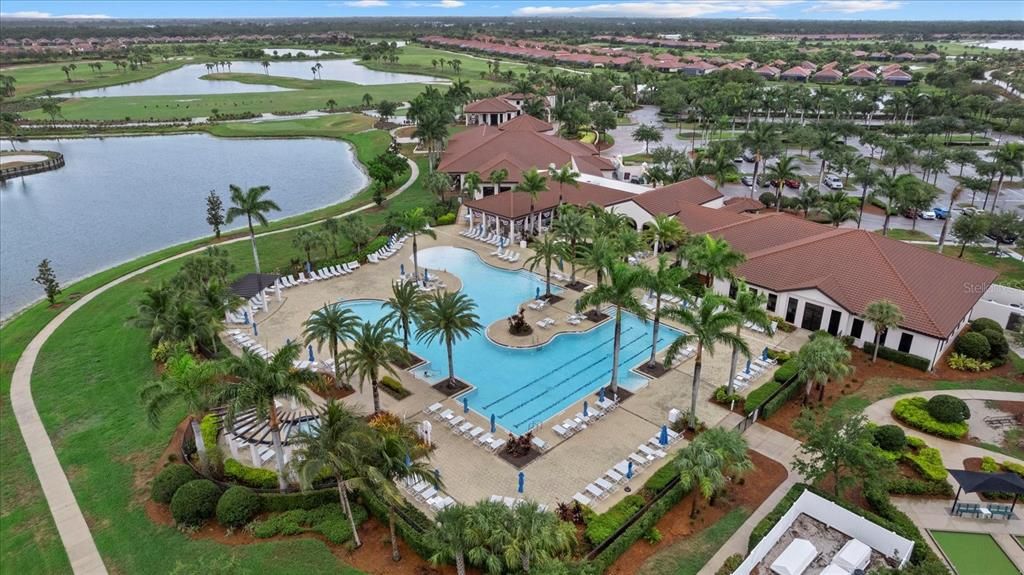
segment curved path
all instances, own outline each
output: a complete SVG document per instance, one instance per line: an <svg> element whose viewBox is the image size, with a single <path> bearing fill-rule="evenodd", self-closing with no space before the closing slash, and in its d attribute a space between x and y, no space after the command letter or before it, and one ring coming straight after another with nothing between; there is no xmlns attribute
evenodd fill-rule
<svg viewBox="0 0 1024 575"><path fill-rule="evenodd" d="M11 405L48 505L75 574L107 574L106 569L63 469L33 401L31 390L31 376L40 351L50 336L74 313L105 291L171 261L199 253L205 250L204 246L174 255L119 277L91 291L55 317L30 341L17 362L11 382ZM406 190L418 179L419 172L417 164L407 158L410 169L410 178L387 198L391 199ZM263 233L257 236L268 236L319 224L318 220L312 222ZM343 217L372 208L376 204L370 203L333 217ZM248 236L241 236L221 243L248 241Z"/></svg>

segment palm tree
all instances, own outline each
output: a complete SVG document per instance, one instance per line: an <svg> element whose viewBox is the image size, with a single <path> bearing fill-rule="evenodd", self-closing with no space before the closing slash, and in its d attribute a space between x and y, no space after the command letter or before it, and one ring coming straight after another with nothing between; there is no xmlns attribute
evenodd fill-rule
<svg viewBox="0 0 1024 575"><path fill-rule="evenodd" d="M821 203L821 195L817 188L810 186L805 186L799 193L796 199L796 203L800 208L803 213L804 219L807 219L811 210L819 207Z"/></svg>
<svg viewBox="0 0 1024 575"><path fill-rule="evenodd" d="M672 244L678 244L685 238L686 232L682 224L677 218L662 213L656 215L652 221L648 223L643 232L643 236L645 240L653 244L654 256L658 257L660 248L665 245Z"/></svg>
<svg viewBox="0 0 1024 575"><path fill-rule="evenodd" d="M170 307L167 312L152 328L152 336L156 342L183 343L193 353L197 353L201 346L211 351L216 351L217 347L218 335L223 326L223 315L215 315L207 308L192 300L179 298Z"/></svg>
<svg viewBox="0 0 1024 575"><path fill-rule="evenodd" d="M272 438L277 466L279 487L283 492L287 487L283 447L281 440L281 427L276 404L276 397L288 397L306 408L312 405L305 385L314 381L316 374L312 371L294 369L294 362L300 357L301 349L298 343L293 341L282 346L267 360L249 349L244 350L241 356L233 356L226 361L226 373L237 379L237 383L228 384L220 393L220 400L227 405L226 422L233 427L236 415L239 411L252 408L259 419L267 419Z"/></svg>
<svg viewBox="0 0 1024 575"><path fill-rule="evenodd" d="M321 237L314 231L308 228L304 228L297 231L293 237L292 244L295 247L303 251L306 257L306 262L313 267L312 251L318 247L321 243Z"/></svg>
<svg viewBox="0 0 1024 575"><path fill-rule="evenodd" d="M250 188L244 192L240 187L233 184L229 186L230 192L230 200L234 205L226 211L226 223L230 224L234 219L242 216L246 217L249 230L256 272L261 274L253 224L253 220L263 226L268 226L266 214L272 211L280 211L280 207L275 202L264 197L270 190L270 186L261 186Z"/></svg>
<svg viewBox="0 0 1024 575"><path fill-rule="evenodd" d="M885 217L883 225L883 236L887 236L890 220L893 210L893 202L899 204L905 197L913 193L914 189L920 184L920 180L910 174L901 174L898 176L888 174L884 174L879 177L873 193L877 196L886 197Z"/></svg>
<svg viewBox="0 0 1024 575"><path fill-rule="evenodd" d="M681 323L687 330L670 345L666 355L665 363L669 366L682 348L696 342L694 366L691 394L691 408L689 416L689 426L696 429L696 411L704 351L712 356L718 344L729 345L743 354L749 356L749 348L744 339L730 330L743 322L743 318L730 306L727 298L716 294L710 288L706 288L702 297L695 306L667 308L664 315Z"/></svg>
<svg viewBox="0 0 1024 575"><path fill-rule="evenodd" d="M613 353L609 389L613 397L617 395L618 387L618 369L621 339L621 323L623 310L634 313L643 321L647 320L647 310L636 296L635 290L642 287L645 277L642 269L619 262L614 262L608 269L609 282L599 285L594 289L585 293L577 300L575 308L578 313L589 306L597 307L604 304L615 305L615 322L613 344Z"/></svg>
<svg viewBox="0 0 1024 575"><path fill-rule="evenodd" d="M748 445L742 434L738 430L715 427L707 430L699 435L695 441L702 443L717 451L723 462L723 470L735 480L754 468L753 463L749 456Z"/></svg>
<svg viewBox="0 0 1024 575"><path fill-rule="evenodd" d="M822 197L822 211L833 226L837 228L846 221L857 219L857 210L846 192L841 190L837 190Z"/></svg>
<svg viewBox="0 0 1024 575"><path fill-rule="evenodd" d="M1017 176L1024 174L1024 144L1017 142L1008 142L997 149L993 155L993 160L998 170L998 182L990 211L994 214L996 207L997 201L1002 188L1004 178L1006 175Z"/></svg>
<svg viewBox="0 0 1024 575"><path fill-rule="evenodd" d="M552 231L558 237L568 243L568 258L570 262L571 270L570 284L576 284L576 268L578 257L577 250L580 242L584 241L591 233L591 220L583 212L573 205L563 205L559 207L558 217L553 224Z"/></svg>
<svg viewBox="0 0 1024 575"><path fill-rule="evenodd" d="M875 333L873 341L874 345L872 356L872 364L877 360L879 341L882 333L887 330L898 326L904 319L903 315L898 305L888 300L883 299L870 302L865 309L864 317L872 325Z"/></svg>
<svg viewBox="0 0 1024 575"><path fill-rule="evenodd" d="M370 431L360 414L351 410L348 406L332 399L326 405L318 420L318 427L313 432L303 431L298 434L295 441L293 462L303 489L308 489L327 472L336 480L340 503L350 523L354 547L359 548L361 544L349 499L349 488L347 481L359 466L360 452L370 440Z"/></svg>
<svg viewBox="0 0 1024 575"><path fill-rule="evenodd" d="M461 504L456 504L437 513L434 527L426 533L431 547L436 552L428 559L435 565L451 560L455 561L457 575L466 575L466 555L477 546L478 537L474 531L474 517L476 509L467 507Z"/></svg>
<svg viewBox="0 0 1024 575"><path fill-rule="evenodd" d="M713 158L709 171L711 176L715 181L715 189L717 190L737 173L737 169L730 156L726 154L726 150L720 150Z"/></svg>
<svg viewBox="0 0 1024 575"><path fill-rule="evenodd" d="M689 272L680 266L672 266L666 256L662 255L657 257L657 266L653 269L645 267L639 268L644 272L643 287L655 295L655 306L653 314L653 327L651 353L647 365L651 369L656 368L656 357L661 315L662 297L665 295L684 296L685 292L680 286L689 276Z"/></svg>
<svg viewBox="0 0 1024 575"><path fill-rule="evenodd" d="M369 93L364 93L361 100L363 106L367 108L372 105L374 100L373 96Z"/></svg>
<svg viewBox="0 0 1024 575"><path fill-rule="evenodd" d="M749 125L747 131L740 136L740 141L743 146L751 150L754 156L754 169L752 177L753 181L750 192L750 197L753 198L754 190L758 184L758 173L765 156L774 155L780 146L779 135L773 124L756 121Z"/></svg>
<svg viewBox="0 0 1024 575"><path fill-rule="evenodd" d="M325 304L322 308L315 311L303 324L304 343L308 345L315 340L320 351L326 341L332 358L336 385L340 385L341 379L341 367L338 360L339 348L339 342L353 339L360 321L359 317L351 310L338 305Z"/></svg>
<svg viewBox="0 0 1024 575"><path fill-rule="evenodd" d="M407 352L411 333L411 324L418 322L419 316L424 300L424 295L418 288L417 284L413 282L396 282L392 287L393 295L382 305L390 311L383 317L395 327L401 329L403 338L403 348Z"/></svg>
<svg viewBox="0 0 1024 575"><path fill-rule="evenodd" d="M771 327L772 319L766 308L768 296L750 289L745 281L739 280L737 286L736 296L730 304L731 309L739 316L741 322L735 326L735 333L737 337L741 337L741 328L744 324L758 327L764 330L769 335L773 335ZM740 351L738 347L733 346L729 377L727 385L728 394L732 396Z"/></svg>
<svg viewBox="0 0 1024 575"><path fill-rule="evenodd" d="M456 293L436 291L426 299L421 312L417 336L417 340L429 344L441 339L446 347L448 360L448 375L447 384L451 389L457 386L454 373L453 343L483 329L478 316L474 311L477 307L473 300L463 293Z"/></svg>
<svg viewBox="0 0 1024 575"><path fill-rule="evenodd" d="M532 501L525 501L518 504L513 508L509 522L505 527L507 537L502 546L506 564L512 571L517 567L529 574L533 560L542 562L569 551L575 541L575 530L571 524L560 520L552 513L541 509L537 503Z"/></svg>
<svg viewBox="0 0 1024 575"><path fill-rule="evenodd" d="M530 194L530 223L531 233L537 233L534 229L535 225L534 216L534 204L540 193L548 191L547 183L547 179L543 176L534 168L523 173L522 178L513 191ZM537 226L538 231L540 226Z"/></svg>
<svg viewBox="0 0 1024 575"><path fill-rule="evenodd" d="M727 241L713 237L709 235L705 235L689 245L686 250L686 257L688 266L692 272L704 276L704 286L711 288L716 278L731 278L733 274L732 269L746 260L743 253L733 250Z"/></svg>
<svg viewBox="0 0 1024 575"><path fill-rule="evenodd" d="M463 193L470 197L475 196L476 193L481 187L483 180L478 172L473 171L468 173L463 176L463 184L462 189Z"/></svg>
<svg viewBox="0 0 1024 575"><path fill-rule="evenodd" d="M825 387L829 381L841 379L848 376L854 369L849 365L851 354L842 341L830 335L820 334L800 348L797 358L798 372L799 376L805 383L804 405L808 405L813 386L817 385L819 389L819 403L823 402Z"/></svg>
<svg viewBox="0 0 1024 575"><path fill-rule="evenodd" d="M199 424L204 414L216 405L215 401L217 386L221 373L220 367L217 363L209 361L198 362L191 354L182 352L176 354L167 361L161 379L150 383L141 390L140 397L145 403L148 417L151 425L156 426L165 408L176 402L181 402L187 410L197 452L202 469L208 470L208 457Z"/></svg>
<svg viewBox="0 0 1024 575"><path fill-rule="evenodd" d="M777 160L775 164L766 168L765 175L771 181L776 182L776 212L781 211L782 191L786 181L795 179L802 182L804 177L800 174L800 169L796 159L783 153Z"/></svg>
<svg viewBox="0 0 1024 575"><path fill-rule="evenodd" d="M947 214L945 218L943 218L943 224L938 243L938 253L942 253L947 233L949 223L955 203L960 197L962 194L965 186L957 185L950 193L950 198L947 209Z"/></svg>
<svg viewBox="0 0 1024 575"><path fill-rule="evenodd" d="M854 175L856 182L860 184L862 188L862 193L859 204L859 213L857 219L857 228L860 229L861 222L863 221L863 216L868 196L868 188L875 185L884 173L880 170L872 168L870 161L865 161L854 166ZM861 160L866 160L862 157Z"/></svg>
<svg viewBox="0 0 1024 575"><path fill-rule="evenodd" d="M709 499L721 488L727 483L723 473L724 463L722 454L706 441L695 441L678 452L673 462L678 469L680 475L680 486L685 490L697 488L705 499ZM697 497L693 501L690 517L695 517L697 510Z"/></svg>
<svg viewBox="0 0 1024 575"><path fill-rule="evenodd" d="M414 277L419 278L418 269L418 255L417 236L421 234L426 235L432 238L436 239L436 232L429 225L429 220L423 208L417 207L403 213L398 220L398 226L401 232L412 236L413 257L414 265Z"/></svg>
<svg viewBox="0 0 1024 575"><path fill-rule="evenodd" d="M530 245L534 251L534 255L527 259L524 263L531 271L535 270L537 266L543 265L545 269L545 279L546 285L545 298L551 298L551 271L553 263L557 264L558 268L562 270L562 259L567 256L567 247L566 243L556 238L554 234L547 233L541 236Z"/></svg>
<svg viewBox="0 0 1024 575"><path fill-rule="evenodd" d="M359 375L361 391L366 380L370 380L375 414L381 411L379 385L383 370L397 379L399 375L391 364L403 360L406 356L404 350L399 346L392 327L385 318L374 323L364 322L354 337L350 347L341 351L338 358L345 364L347 376Z"/></svg>
<svg viewBox="0 0 1024 575"><path fill-rule="evenodd" d="M564 185L570 185L577 188L579 187L577 178L581 175L574 170L570 161L560 168L556 168L553 163L549 168L548 175L552 181L558 183L559 187L559 199L558 204L560 207L563 203L563 191Z"/></svg>

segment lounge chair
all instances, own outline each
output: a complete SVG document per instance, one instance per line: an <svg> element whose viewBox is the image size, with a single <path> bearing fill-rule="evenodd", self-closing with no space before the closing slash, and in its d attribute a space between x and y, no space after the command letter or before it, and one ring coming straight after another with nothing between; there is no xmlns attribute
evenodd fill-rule
<svg viewBox="0 0 1024 575"><path fill-rule="evenodd" d="M631 453L627 458L635 464L634 469L635 472L636 466L644 466L648 465L651 461L647 457L641 456L635 453Z"/></svg>
<svg viewBox="0 0 1024 575"><path fill-rule="evenodd" d="M599 499L605 499L609 494L603 490L592 482L585 487L585 491L589 494Z"/></svg>
<svg viewBox="0 0 1024 575"><path fill-rule="evenodd" d="M614 469L610 469L605 472L605 477L607 477L611 480L616 483L621 483L625 481L625 476L619 473Z"/></svg>
<svg viewBox="0 0 1024 575"><path fill-rule="evenodd" d="M549 319L545 318L536 322L536 324L539 328L543 329L547 329L549 328L551 324L548 320Z"/></svg>
<svg viewBox="0 0 1024 575"><path fill-rule="evenodd" d="M590 506L592 503L592 499L578 492L573 496L573 500L585 506Z"/></svg>
<svg viewBox="0 0 1024 575"><path fill-rule="evenodd" d="M559 437L566 438L570 437L572 434L567 430L560 425L557 424L552 427L552 431L554 431Z"/></svg>
<svg viewBox="0 0 1024 575"><path fill-rule="evenodd" d="M465 422L465 418L460 415L452 418L453 419L448 420L447 425L453 429Z"/></svg>
<svg viewBox="0 0 1024 575"><path fill-rule="evenodd" d="M442 408L442 404L439 402L431 405L423 409L423 413L428 415L432 415L438 412Z"/></svg>
<svg viewBox="0 0 1024 575"><path fill-rule="evenodd" d="M521 254L517 252L513 254L513 255L510 259L506 260L509 263L516 263L519 259Z"/></svg>
<svg viewBox="0 0 1024 575"><path fill-rule="evenodd" d="M496 256L501 257L504 253L505 251L503 246L501 246L496 250L491 252L490 255L492 256Z"/></svg>
<svg viewBox="0 0 1024 575"><path fill-rule="evenodd" d="M482 427L475 427L464 435L469 439L474 440L478 437L483 434L484 430Z"/></svg>
<svg viewBox="0 0 1024 575"><path fill-rule="evenodd" d="M349 268L350 270L354 270L359 268L360 266L359 262L355 260L346 264Z"/></svg>
<svg viewBox="0 0 1024 575"><path fill-rule="evenodd" d="M456 434L462 436L466 434L474 427L472 423L467 421L465 421L456 429L453 428Z"/></svg>
<svg viewBox="0 0 1024 575"><path fill-rule="evenodd" d="M375 254L368 254L367 257L367 261L370 263L375 263L373 264L379 263L379 261Z"/></svg>
<svg viewBox="0 0 1024 575"><path fill-rule="evenodd" d="M607 494L612 493L617 490L617 485L604 479L603 477L598 477L600 478L595 479L594 484L601 488Z"/></svg>
<svg viewBox="0 0 1024 575"><path fill-rule="evenodd" d="M538 437L534 436L531 441L531 444L537 448L540 452L544 452L549 449L549 445L545 441Z"/></svg>
<svg viewBox="0 0 1024 575"><path fill-rule="evenodd" d="M496 438L492 440L489 449L493 452L497 452L507 444L507 440L502 438Z"/></svg>
<svg viewBox="0 0 1024 575"><path fill-rule="evenodd" d="M494 438L494 436L490 433L486 433L475 439L474 443L481 446L485 445L489 445Z"/></svg>
<svg viewBox="0 0 1024 575"><path fill-rule="evenodd" d="M451 409L447 409L441 413L435 416L435 419L439 421L445 421L449 420L454 417L454 413Z"/></svg>
<svg viewBox="0 0 1024 575"><path fill-rule="evenodd" d="M433 486L429 486L423 491L419 493L416 497L419 500L424 502L437 495L437 490Z"/></svg>

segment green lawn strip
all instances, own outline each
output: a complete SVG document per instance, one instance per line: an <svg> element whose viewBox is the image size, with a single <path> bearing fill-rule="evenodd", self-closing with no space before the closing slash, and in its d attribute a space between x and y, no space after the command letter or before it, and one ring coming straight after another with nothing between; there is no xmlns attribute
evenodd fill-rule
<svg viewBox="0 0 1024 575"><path fill-rule="evenodd" d="M991 254L992 249L984 247L968 247L964 254L964 259L972 262L998 271L1000 274L995 283L1003 285L1019 286L1024 280L1024 262L1010 257L996 257ZM958 257L960 250L960 246L947 244L943 249L942 254L953 257Z"/></svg>
<svg viewBox="0 0 1024 575"><path fill-rule="evenodd" d="M695 575L746 520L750 513L745 508L736 508L713 524L695 535L680 540L668 546L645 561L637 573L644 575ZM636 544L643 545L643 541Z"/></svg>
<svg viewBox="0 0 1024 575"><path fill-rule="evenodd" d="M313 90L359 86L355 83L330 79L324 80L313 80L288 76L276 76L271 74L219 72L203 75L200 79L208 80L233 81L248 84L257 84L272 85L295 90ZM273 69L272 63L269 70Z"/></svg>
<svg viewBox="0 0 1024 575"><path fill-rule="evenodd" d="M888 232L887 237L898 240L923 241L938 241L927 233L917 230L912 230L900 228L890 228ZM882 230L875 230L875 233L882 235Z"/></svg>
<svg viewBox="0 0 1024 575"><path fill-rule="evenodd" d="M960 575L1019 575L1019 571L991 535L984 533L976 533L941 531L931 530L930 534Z"/></svg>
<svg viewBox="0 0 1024 575"><path fill-rule="evenodd" d="M407 45L398 50L398 62L394 64L381 61L364 60L359 63L370 69L383 71L422 74L451 79L480 80L480 73L490 74L489 63L493 60L479 56L475 57L467 53L452 52L420 45ZM527 73L528 65L524 63L511 62L499 57L499 71L512 70L518 73ZM442 59L446 62L457 58L460 62L460 69L458 74L448 64L441 68L440 63ZM542 71L551 71L555 69L547 66L540 66ZM438 65L433 65L436 60Z"/></svg>
<svg viewBox="0 0 1024 575"><path fill-rule="evenodd" d="M77 91L105 87L148 79L193 62L181 60L152 62L139 69L123 71L118 70L110 60L85 60L81 61L11 67L0 71L15 78L15 99L43 94L48 90L55 92ZM73 62L78 68L71 72L72 82L68 82L62 68ZM100 63L104 66L98 73L89 67L88 63Z"/></svg>

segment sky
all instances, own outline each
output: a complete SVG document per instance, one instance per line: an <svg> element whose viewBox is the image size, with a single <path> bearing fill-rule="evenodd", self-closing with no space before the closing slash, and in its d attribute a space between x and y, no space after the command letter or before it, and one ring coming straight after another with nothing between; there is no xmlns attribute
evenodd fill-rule
<svg viewBox="0 0 1024 575"><path fill-rule="evenodd" d="M559 17L569 16L650 18L699 18L822 19L924 20L1024 20L1024 1L1012 0L701 0L686 2L664 0L636 1L590 0L326 0L322 1L178 0L101 1L79 0L4 0L0 5L0 17L69 18L210 18L407 16L536 16Z"/></svg>

